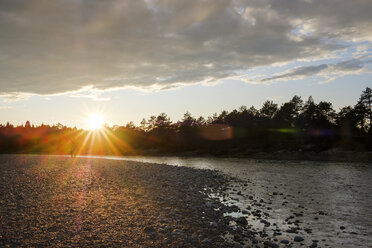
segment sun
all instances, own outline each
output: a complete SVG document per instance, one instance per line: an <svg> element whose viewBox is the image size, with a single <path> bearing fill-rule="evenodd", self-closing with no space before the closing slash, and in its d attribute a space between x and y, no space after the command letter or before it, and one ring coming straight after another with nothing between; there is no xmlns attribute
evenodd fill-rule
<svg viewBox="0 0 372 248"><path fill-rule="evenodd" d="M95 130L99 129L103 127L104 121L102 116L98 114L93 114L91 115L90 115L87 121L88 127L91 130Z"/></svg>

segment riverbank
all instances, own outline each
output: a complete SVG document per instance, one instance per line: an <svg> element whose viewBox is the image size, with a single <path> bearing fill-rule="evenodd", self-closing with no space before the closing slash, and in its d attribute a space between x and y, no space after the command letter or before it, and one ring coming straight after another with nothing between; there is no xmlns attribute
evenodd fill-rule
<svg viewBox="0 0 372 248"><path fill-rule="evenodd" d="M38 247L42 246L65 247L259 247L300 247L304 246L319 247L355 247L370 243L370 224L367 220L371 214L369 193L371 189L369 181L371 171L369 165L333 163L323 167L323 163L289 161L280 163L241 159L204 158L171 158L149 157L134 161L125 161L126 158L104 157L80 157L72 159L66 156L30 155L0 155L0 247Z"/></svg>
<svg viewBox="0 0 372 248"><path fill-rule="evenodd" d="M336 162L359 163L365 163L372 162L372 151L347 151L335 149L332 149L319 152L309 151L299 151L281 150L268 152L264 152L256 150L249 150L245 151L235 150L229 150L209 152L201 151L171 152L173 153L159 151L152 149L153 150L138 151L134 154L122 154L121 157L136 157L143 156L166 157L177 157L194 158L198 157L203 158L211 157L220 158L242 158L264 160L272 160L301 161L313 161ZM64 154L22 153L16 153L13 155L58 155L56 156L62 155L69 156L69 154ZM119 155L107 154L78 154L81 156L117 156ZM6 156L11 154L2 154Z"/></svg>
<svg viewBox="0 0 372 248"><path fill-rule="evenodd" d="M73 159L64 157L15 155L0 155L0 221L1 225L0 238L0 247L35 247L202 247L230 247L229 243L221 237L231 229L229 225L230 218L224 217L225 208L219 201L208 198L208 194L218 190L225 185L228 179L220 173L213 171L146 163L84 158Z"/></svg>
<svg viewBox="0 0 372 248"><path fill-rule="evenodd" d="M304 152L300 151L287 151L283 150L279 151L267 153L262 152L258 153L254 153L246 156L248 158L258 159L281 160L299 160L318 161L341 162L372 162L372 152L361 152L345 151L329 150L321 152L312 152L308 151Z"/></svg>
<svg viewBox="0 0 372 248"><path fill-rule="evenodd" d="M229 158L241 158L271 160L276 160L313 161L336 162L360 163L361 162L372 162L372 152L345 151L339 150L328 150L320 152L308 151L296 151L282 150L269 152L251 151L245 151L245 152L233 150L227 150L225 151L220 151L211 153L209 152L192 151L177 153L165 153L154 151L143 152L140 156L156 156L193 157L206 157ZM131 156L130 154L125 156Z"/></svg>

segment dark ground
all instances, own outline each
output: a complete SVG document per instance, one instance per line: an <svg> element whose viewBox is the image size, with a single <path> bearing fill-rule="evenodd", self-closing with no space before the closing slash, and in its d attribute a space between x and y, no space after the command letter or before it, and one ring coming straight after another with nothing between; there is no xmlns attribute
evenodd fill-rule
<svg viewBox="0 0 372 248"><path fill-rule="evenodd" d="M223 211L214 211L222 204L215 200L207 199L207 193L223 187L227 180L224 176L216 172L182 167L124 161L82 158L72 158L52 156L6 155L0 155L0 247L227 247L231 246L220 236L229 230L229 219L223 216Z"/></svg>

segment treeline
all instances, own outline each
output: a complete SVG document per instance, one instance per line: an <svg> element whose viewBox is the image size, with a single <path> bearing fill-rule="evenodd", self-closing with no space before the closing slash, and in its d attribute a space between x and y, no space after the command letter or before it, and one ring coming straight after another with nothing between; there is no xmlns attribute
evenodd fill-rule
<svg viewBox="0 0 372 248"><path fill-rule="evenodd" d="M266 101L260 109L243 106L230 112L224 111L207 118L202 117L196 118L189 112L185 113L183 119L174 123L165 113L145 119L137 126L131 122L123 126L106 127L102 130L93 132L66 127L60 124L52 126L44 125L34 127L28 122L24 125L15 127L8 123L0 126L0 152L5 153L50 153L67 154L74 151L80 154L93 154L130 155L179 153L229 155L283 150L296 151L322 151L334 148L343 150L364 151L372 150L372 89L367 87L362 93L359 99L354 106L348 106L336 111L330 102L321 101L317 103L310 96L305 102L299 96L295 96L289 101L279 106L272 101Z"/></svg>

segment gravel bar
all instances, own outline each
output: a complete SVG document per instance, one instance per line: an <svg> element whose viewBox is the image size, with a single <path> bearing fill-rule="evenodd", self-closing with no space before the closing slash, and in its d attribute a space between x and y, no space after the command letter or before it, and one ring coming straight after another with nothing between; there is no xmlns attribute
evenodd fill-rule
<svg viewBox="0 0 372 248"><path fill-rule="evenodd" d="M158 164L87 158L72 158L56 156L21 155L0 155L0 247L234 247L223 236L232 231L229 222L229 217L224 217L225 208L218 200L207 197L212 193L218 191L228 183L228 178L219 172Z"/></svg>

